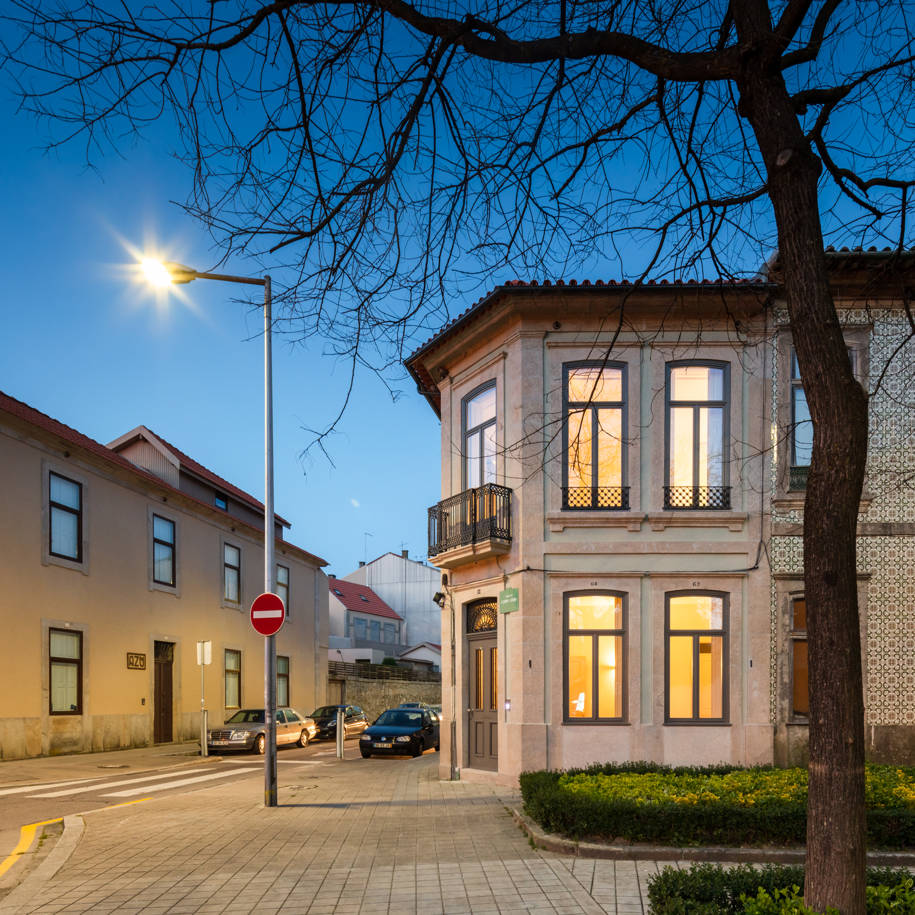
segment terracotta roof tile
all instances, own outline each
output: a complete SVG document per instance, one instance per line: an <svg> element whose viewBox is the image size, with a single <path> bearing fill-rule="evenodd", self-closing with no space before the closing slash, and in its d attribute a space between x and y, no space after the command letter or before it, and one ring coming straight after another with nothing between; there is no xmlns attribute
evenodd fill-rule
<svg viewBox="0 0 915 915"><path fill-rule="evenodd" d="M402 617L398 614L372 590L366 586L335 578L328 581L329 590L348 610L401 621Z"/></svg>

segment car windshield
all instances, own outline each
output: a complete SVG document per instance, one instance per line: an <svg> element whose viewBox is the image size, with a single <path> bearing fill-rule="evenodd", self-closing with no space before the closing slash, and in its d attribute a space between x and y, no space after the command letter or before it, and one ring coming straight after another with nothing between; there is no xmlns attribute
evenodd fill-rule
<svg viewBox="0 0 915 915"><path fill-rule="evenodd" d="M225 721L226 724L241 724L264 723L264 710L260 709L244 709L237 712Z"/></svg>
<svg viewBox="0 0 915 915"><path fill-rule="evenodd" d="M337 711L337 706L324 706L316 709L312 712L310 717L315 718L334 716L335 718Z"/></svg>
<svg viewBox="0 0 915 915"><path fill-rule="evenodd" d="M383 712L375 722L376 725L382 725L406 727L412 726L417 727L422 724L422 713L418 711L412 711L404 709L396 709Z"/></svg>

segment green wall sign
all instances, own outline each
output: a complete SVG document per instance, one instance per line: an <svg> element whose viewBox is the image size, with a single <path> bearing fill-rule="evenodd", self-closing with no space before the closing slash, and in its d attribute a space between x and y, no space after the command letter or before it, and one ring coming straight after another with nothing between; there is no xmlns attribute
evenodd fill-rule
<svg viewBox="0 0 915 915"><path fill-rule="evenodd" d="M519 596L517 588L506 588L499 593L499 612L504 613L510 613L519 610Z"/></svg>

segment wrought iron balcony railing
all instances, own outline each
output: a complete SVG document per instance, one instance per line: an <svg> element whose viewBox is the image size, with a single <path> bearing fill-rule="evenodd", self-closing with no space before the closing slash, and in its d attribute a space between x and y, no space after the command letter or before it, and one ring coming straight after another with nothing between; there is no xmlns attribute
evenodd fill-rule
<svg viewBox="0 0 915 915"><path fill-rule="evenodd" d="M490 483L479 487L470 489L442 501L428 509L428 553L430 557L452 549L494 539L510 542L512 538L511 527L512 489Z"/></svg>
<svg viewBox="0 0 915 915"><path fill-rule="evenodd" d="M731 486L665 486L664 491L664 509L674 509L727 510L731 508Z"/></svg>
<svg viewBox="0 0 915 915"><path fill-rule="evenodd" d="M563 508L573 510L626 510L630 509L629 495L630 487L563 487Z"/></svg>
<svg viewBox="0 0 915 915"><path fill-rule="evenodd" d="M809 466L791 466L789 470L789 490L806 490Z"/></svg>

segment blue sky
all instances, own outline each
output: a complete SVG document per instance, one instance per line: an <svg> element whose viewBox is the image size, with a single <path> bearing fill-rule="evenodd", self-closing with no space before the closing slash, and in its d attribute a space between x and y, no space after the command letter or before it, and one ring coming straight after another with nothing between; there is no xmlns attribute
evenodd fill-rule
<svg viewBox="0 0 915 915"><path fill-rule="evenodd" d="M0 159L3 218L0 222L3 275L3 320L0 335L0 390L104 443L144 423L215 472L263 499L263 385L261 313L237 301L247 288L200 281L185 287L187 304L173 298L167 309L126 273L131 248L168 245L173 259L204 269L218 257L206 232L169 201L184 198L189 178L183 166L169 158L165 137L154 134L114 155L95 157L96 171L86 169L84 151L78 143L51 154L44 153L45 129L27 115L18 114L8 81L3 83L0 101L5 134ZM395 404L382 384L368 373L359 380L351 405L328 447L334 466L323 458L299 459L311 436L305 429L321 427L337 412L347 369L322 354L318 340L306 348L277 339L274 346L276 507L293 525L288 539L328 560L329 570L341 575L388 550L409 549L412 558L426 557L426 508L439 499L439 422L406 377L394 384L403 394ZM226 272L258 273L257 264L241 260L225 265Z"/></svg>

